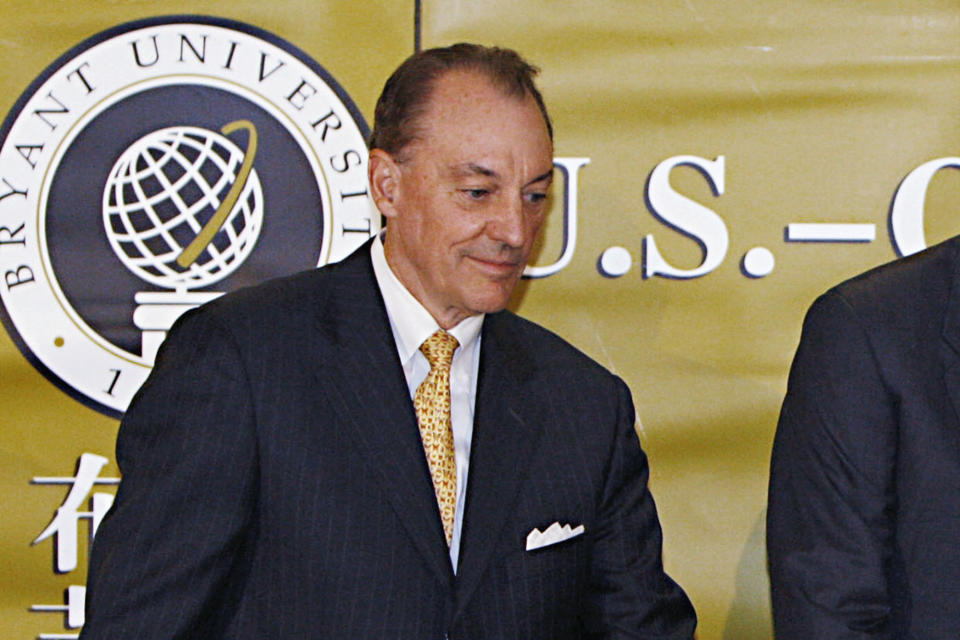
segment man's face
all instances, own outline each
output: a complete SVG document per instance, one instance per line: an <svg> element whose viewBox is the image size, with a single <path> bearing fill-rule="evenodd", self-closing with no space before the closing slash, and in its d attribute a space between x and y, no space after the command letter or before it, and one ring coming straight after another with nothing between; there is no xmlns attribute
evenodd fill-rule
<svg viewBox="0 0 960 640"><path fill-rule="evenodd" d="M506 97L480 73L451 70L436 81L424 115L419 120L417 138L394 157L378 149L371 152L371 182L376 203L388 220L385 244L387 260L395 274L444 328L450 328L469 315L504 309L524 269L534 241L544 219L547 193L552 180L552 144L542 115L533 97Z"/></svg>

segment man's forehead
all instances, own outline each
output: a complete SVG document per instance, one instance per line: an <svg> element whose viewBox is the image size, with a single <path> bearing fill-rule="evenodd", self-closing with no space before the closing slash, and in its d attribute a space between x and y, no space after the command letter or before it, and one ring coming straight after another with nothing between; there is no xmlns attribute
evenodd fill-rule
<svg viewBox="0 0 960 640"><path fill-rule="evenodd" d="M432 88L428 104L414 125L416 133L401 154L404 161L419 159L433 163L437 170L454 179L478 176L507 179L521 179L524 184L531 184L544 179L552 170L552 144L542 113L531 95L512 95L482 72L467 70L449 70L439 77Z"/></svg>

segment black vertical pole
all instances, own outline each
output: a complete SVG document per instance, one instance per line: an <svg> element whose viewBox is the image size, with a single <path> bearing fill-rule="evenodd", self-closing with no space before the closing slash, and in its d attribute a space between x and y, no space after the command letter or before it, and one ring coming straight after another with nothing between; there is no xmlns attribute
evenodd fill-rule
<svg viewBox="0 0 960 640"><path fill-rule="evenodd" d="M414 0L414 52L416 53L421 51L421 0Z"/></svg>

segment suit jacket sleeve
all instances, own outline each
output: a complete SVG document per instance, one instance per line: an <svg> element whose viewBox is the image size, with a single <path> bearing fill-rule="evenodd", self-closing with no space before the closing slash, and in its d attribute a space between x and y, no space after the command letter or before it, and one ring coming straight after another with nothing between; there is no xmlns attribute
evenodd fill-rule
<svg viewBox="0 0 960 640"><path fill-rule="evenodd" d="M234 596L230 587L244 570L242 549L244 537L255 505L256 447L248 387L238 349L229 332L211 320L211 314L201 310L183 317L161 349L154 371L133 402L121 426L117 446L117 458L123 477L113 508L98 530L91 558L83 639L218 637L220 604Z"/></svg>
<svg viewBox="0 0 960 640"><path fill-rule="evenodd" d="M893 479L897 430L896 403L885 383L870 329L838 292L828 292L810 308L792 369L775 439L772 460L767 527L769 563L777 640L791 640L891 638L888 582L892 549L894 494Z"/></svg>
<svg viewBox="0 0 960 640"><path fill-rule="evenodd" d="M586 637L611 640L632 638L685 640L692 638L696 623L696 615L686 594L664 571L661 557L662 535L653 498L647 487L649 468L636 434L634 409L626 386L617 378L617 427L604 482L593 539L590 573L591 586L586 599Z"/></svg>

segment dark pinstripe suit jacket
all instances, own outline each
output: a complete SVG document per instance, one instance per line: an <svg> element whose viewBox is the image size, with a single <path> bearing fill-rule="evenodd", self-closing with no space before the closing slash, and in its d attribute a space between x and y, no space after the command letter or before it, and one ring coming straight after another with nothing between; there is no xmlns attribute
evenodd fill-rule
<svg viewBox="0 0 960 640"><path fill-rule="evenodd" d="M695 613L683 592L662 570L660 529L647 484L647 465L635 435L633 410L626 385L555 336L507 312L489 315L484 324L468 493L458 573L452 571L411 403L366 246L344 262L228 295L181 318L162 349L153 373L133 402L120 429L116 456L124 476L113 509L99 528L91 560L84 639L219 638L464 638L691 638ZM532 552L524 550L527 533L555 522L585 525L585 535Z"/></svg>

